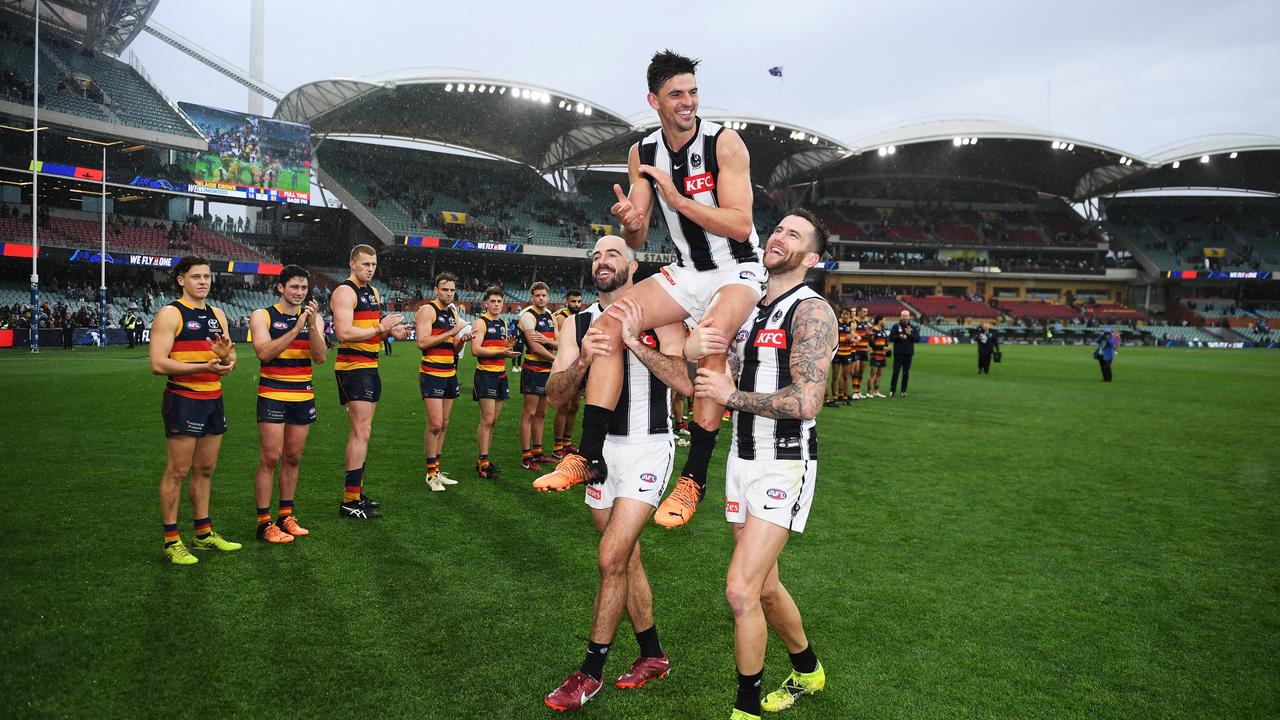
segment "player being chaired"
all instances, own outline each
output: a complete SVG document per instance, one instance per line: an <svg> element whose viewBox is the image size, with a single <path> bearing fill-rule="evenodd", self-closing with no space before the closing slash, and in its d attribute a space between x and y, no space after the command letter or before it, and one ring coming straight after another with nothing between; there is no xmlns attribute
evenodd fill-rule
<svg viewBox="0 0 1280 720"><path fill-rule="evenodd" d="M612 209L628 246L636 250L644 246L655 205L665 221L678 259L626 293L643 309L642 331L692 318L697 323L688 340L695 343L705 328L714 328L727 336L736 332L764 294L767 276L760 257L758 236L753 223L748 151L738 133L696 116L699 103L695 72L699 62L667 50L655 54L647 70L648 102L658 115L662 127L631 148L628 161L630 189L627 195L615 184L616 202ZM602 451L624 379L622 352L595 359L586 388L580 454L567 456L551 475L560 475L555 483L603 482L608 475ZM706 398L695 398L690 453L673 493L659 506L654 522L669 528L685 524L691 518L705 491L707 471L725 408ZM620 313L615 309L604 314L592 325L603 332L611 347L622 346ZM699 366L718 372L726 370L724 355L704 357Z"/></svg>
<svg viewBox="0 0 1280 720"><path fill-rule="evenodd" d="M298 265L284 266L277 280L280 301L266 308L255 310L250 318L251 342L261 365L258 390L257 419L259 424L260 456L254 482L257 513L257 537L265 542L286 543L310 533L293 516L301 458L310 430L317 417L313 383L313 363L324 364L328 354L318 302L309 299L309 272ZM272 478L278 466L279 470L279 511L274 523L271 516Z"/></svg>

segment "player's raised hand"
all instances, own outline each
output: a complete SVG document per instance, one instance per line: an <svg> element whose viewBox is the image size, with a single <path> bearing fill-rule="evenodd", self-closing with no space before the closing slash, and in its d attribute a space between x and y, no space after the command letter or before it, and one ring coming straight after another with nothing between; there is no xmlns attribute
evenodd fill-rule
<svg viewBox="0 0 1280 720"><path fill-rule="evenodd" d="M379 324L380 333L384 335L389 334L393 334L393 329L401 326L405 319L402 314L388 314L382 318ZM400 336L396 339L403 339L403 336Z"/></svg>
<svg viewBox="0 0 1280 720"><path fill-rule="evenodd" d="M211 342L211 349L217 357L218 362L224 362L231 354L235 344L226 336L219 336Z"/></svg>
<svg viewBox="0 0 1280 720"><path fill-rule="evenodd" d="M388 333L397 340L404 340L407 338L411 328L407 325L400 324L402 325L396 325L389 330Z"/></svg>
<svg viewBox="0 0 1280 720"><path fill-rule="evenodd" d="M611 208L611 212L628 232L637 232L643 228L643 218L623 192L620 184L614 184L613 189L618 200Z"/></svg>
<svg viewBox="0 0 1280 720"><path fill-rule="evenodd" d="M321 316L319 306L317 301L313 299L307 303L304 308L304 312L309 314L307 318L314 329L320 329L321 323ZM299 324L303 321L300 319Z"/></svg>
<svg viewBox="0 0 1280 720"><path fill-rule="evenodd" d="M653 166L641 164L638 169L641 174L649 177L655 184L660 195L668 207L675 209L686 198L677 190L670 174Z"/></svg>

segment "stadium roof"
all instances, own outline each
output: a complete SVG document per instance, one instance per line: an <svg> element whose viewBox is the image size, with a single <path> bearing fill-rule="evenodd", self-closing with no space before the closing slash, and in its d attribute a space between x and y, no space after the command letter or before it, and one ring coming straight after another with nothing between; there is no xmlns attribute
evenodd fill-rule
<svg viewBox="0 0 1280 720"><path fill-rule="evenodd" d="M35 0L39 3L41 18L45 24L89 48L116 55L123 51L143 29L160 0ZM24 16L29 13L32 0L0 0L0 8Z"/></svg>
<svg viewBox="0 0 1280 720"><path fill-rule="evenodd" d="M1150 168L1141 173L1115 181L1101 188L1098 194L1137 190L1193 188L1197 189L1240 190L1280 194L1280 137L1259 135L1222 135L1197 138L1157 151L1148 158Z"/></svg>
<svg viewBox="0 0 1280 720"><path fill-rule="evenodd" d="M1009 120L981 118L940 119L895 127L865 136L850 143L850 156L796 177L803 181L827 178L926 177L1009 183L1076 200L1088 198L1101 187L1142 171L1145 163L1129 154L1111 147Z"/></svg>
<svg viewBox="0 0 1280 720"><path fill-rule="evenodd" d="M400 138L440 143L522 162L544 172L568 166L625 165L628 147L659 126L656 113L627 118L582 97L547 87L445 67L372 79L329 79L306 84L288 93L276 108L276 118L311 124L317 134ZM844 157L844 145L825 135L793 124L704 107L700 117L727 124L742 133L752 153L753 174L774 186L795 174Z"/></svg>
<svg viewBox="0 0 1280 720"><path fill-rule="evenodd" d="M518 161L543 171L565 166L594 146L635 130L626 118L579 96L533 84L478 74L470 71L444 68L377 79L331 79L308 83L288 93L277 106L275 118L310 124L317 134L401 138L439 143Z"/></svg>

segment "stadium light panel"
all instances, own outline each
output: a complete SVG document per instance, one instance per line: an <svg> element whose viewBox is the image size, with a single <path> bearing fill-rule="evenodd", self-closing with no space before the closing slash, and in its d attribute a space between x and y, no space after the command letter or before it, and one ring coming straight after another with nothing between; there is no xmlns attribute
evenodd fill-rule
<svg viewBox="0 0 1280 720"><path fill-rule="evenodd" d="M818 143L818 139L816 136L812 136L814 137L811 137L811 143L816 145Z"/></svg>
<svg viewBox="0 0 1280 720"><path fill-rule="evenodd" d="M452 83L447 83L444 89L447 92L452 92L453 88L453 87Z"/></svg>
<svg viewBox="0 0 1280 720"><path fill-rule="evenodd" d="M1073 143L1069 144L1066 149L1069 151L1073 151L1075 147Z"/></svg>
<svg viewBox="0 0 1280 720"><path fill-rule="evenodd" d="M1173 169L1178 169L1180 166L1180 161L1175 161L1171 164Z"/></svg>
<svg viewBox="0 0 1280 720"><path fill-rule="evenodd" d="M1119 163L1123 165L1124 164L1125 164L1127 159L1125 156L1121 156L1119 160Z"/></svg>
<svg viewBox="0 0 1280 720"><path fill-rule="evenodd" d="M1060 143L1056 140L1051 143L1051 148L1055 150L1060 149Z"/></svg>
<svg viewBox="0 0 1280 720"><path fill-rule="evenodd" d="M588 116L592 115L592 108L589 106L584 109L584 114Z"/></svg>
<svg viewBox="0 0 1280 720"><path fill-rule="evenodd" d="M776 126L771 124L769 127L770 132L771 131L774 131L776 128Z"/></svg>
<svg viewBox="0 0 1280 720"><path fill-rule="evenodd" d="M563 109L565 106L565 102L562 98L562 100L560 100L557 107Z"/></svg>
<svg viewBox="0 0 1280 720"><path fill-rule="evenodd" d="M954 147L960 147L963 143L962 138L958 137L954 137L952 142Z"/></svg>
<svg viewBox="0 0 1280 720"><path fill-rule="evenodd" d="M896 153L896 146L893 145L889 145L887 149L888 155L892 155Z"/></svg>
<svg viewBox="0 0 1280 720"><path fill-rule="evenodd" d="M878 150L878 155L881 157L885 157L887 154L887 148L881 146Z"/></svg>
<svg viewBox="0 0 1280 720"><path fill-rule="evenodd" d="M974 137L970 139L970 145L974 145L978 144L978 138Z"/></svg>
<svg viewBox="0 0 1280 720"><path fill-rule="evenodd" d="M504 85L503 87L499 88L499 94L505 94L507 89Z"/></svg>
<svg viewBox="0 0 1280 720"><path fill-rule="evenodd" d="M475 92L476 88L475 84L470 84L468 87L468 92Z"/></svg>
<svg viewBox="0 0 1280 720"><path fill-rule="evenodd" d="M585 108L583 104L580 102L574 106L575 111L579 113L583 113Z"/></svg>
<svg viewBox="0 0 1280 720"><path fill-rule="evenodd" d="M549 105L551 101L550 95L546 93L543 93L541 98L543 105Z"/></svg>
<svg viewBox="0 0 1280 720"><path fill-rule="evenodd" d="M522 98L527 100L532 98L532 92L527 89L522 89L520 94Z"/></svg>
<svg viewBox="0 0 1280 720"><path fill-rule="evenodd" d="M1200 162L1203 164L1207 164L1210 160L1210 156L1209 155L1205 155L1200 158Z"/></svg>
<svg viewBox="0 0 1280 720"><path fill-rule="evenodd" d="M1230 159L1236 159L1238 156L1238 152L1234 151L1230 153L1229 158Z"/></svg>

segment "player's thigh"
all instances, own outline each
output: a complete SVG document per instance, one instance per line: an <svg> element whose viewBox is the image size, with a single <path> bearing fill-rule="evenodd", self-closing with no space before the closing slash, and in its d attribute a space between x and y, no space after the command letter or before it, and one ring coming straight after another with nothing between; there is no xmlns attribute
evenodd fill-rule
<svg viewBox="0 0 1280 720"><path fill-rule="evenodd" d="M660 285L661 275L653 275L636 284L622 296L634 299L643 311L642 330L653 329L684 320L689 316L687 311L664 289ZM605 317L613 318L609 314L596 321L597 324ZM616 320L612 325L617 326Z"/></svg>
<svg viewBox="0 0 1280 720"><path fill-rule="evenodd" d="M728 573L728 579L730 583L740 582L751 588L762 588L789 538L790 531L786 528L767 521L748 513L740 528L735 528L735 546Z"/></svg>
<svg viewBox="0 0 1280 720"><path fill-rule="evenodd" d="M478 401L480 417L482 424L488 425L493 423L496 415L496 409L499 404L496 400L483 398Z"/></svg>
<svg viewBox="0 0 1280 720"><path fill-rule="evenodd" d="M347 403L346 407L349 420L354 427L366 427L371 426L377 403L351 400Z"/></svg>
<svg viewBox="0 0 1280 720"><path fill-rule="evenodd" d="M184 474L191 466L194 459L198 438L191 436L174 436L167 438L166 447L167 462L169 467Z"/></svg>
<svg viewBox="0 0 1280 720"><path fill-rule="evenodd" d="M260 447L263 455L271 457L278 457L283 450L285 443L285 423L267 423L258 423Z"/></svg>
<svg viewBox="0 0 1280 720"><path fill-rule="evenodd" d="M437 426L443 423L446 413L444 406L445 401L438 398L426 398L423 400L429 425L432 426Z"/></svg>
<svg viewBox="0 0 1280 720"><path fill-rule="evenodd" d="M196 439L195 449L193 459L193 469L201 469L211 471L216 464L222 441L223 435L208 435Z"/></svg>
<svg viewBox="0 0 1280 720"><path fill-rule="evenodd" d="M308 438L311 426L310 424L287 424L283 426L284 428L284 450L286 454L295 455L300 455L304 448Z"/></svg>

